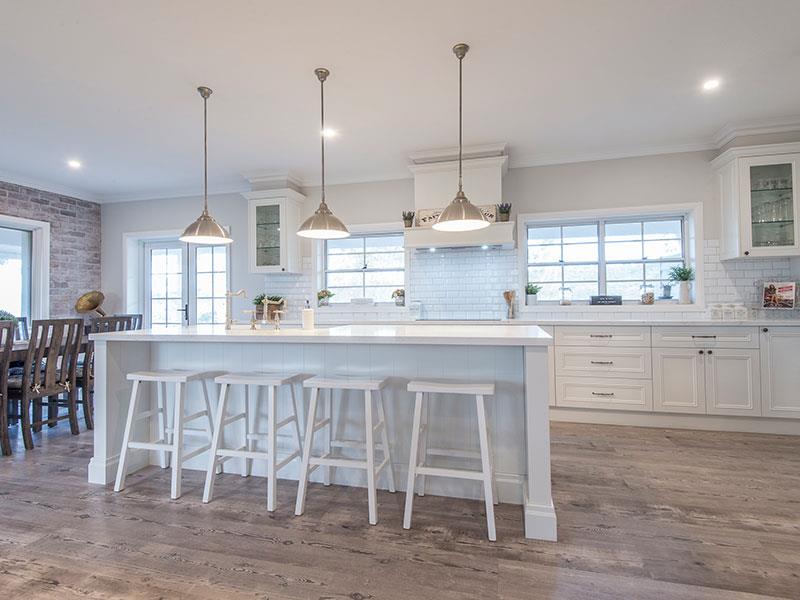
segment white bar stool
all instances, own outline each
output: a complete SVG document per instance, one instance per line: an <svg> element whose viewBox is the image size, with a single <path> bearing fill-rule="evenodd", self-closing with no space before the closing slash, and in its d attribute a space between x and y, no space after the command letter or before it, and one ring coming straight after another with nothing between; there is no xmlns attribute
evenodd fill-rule
<svg viewBox="0 0 800 600"><path fill-rule="evenodd" d="M311 394L304 441L303 458L298 487L295 514L302 515L304 511L308 479L309 475L319 466L323 467L323 477L324 485L330 485L330 467L364 469L367 473L369 523L373 525L377 523L377 503L376 480L383 469L387 469L390 492L395 493L395 484L386 425L384 401L381 391L386 383L386 379L378 379L347 377L323 377L317 376L304 380L303 387L311 389ZM332 404L332 393L334 389L364 391L365 421L365 442L333 439ZM363 449L367 452L365 460L338 458L331 457L332 448L352 448ZM317 457L311 455L315 433L322 428L327 428L324 455ZM328 390L324 419L316 420L319 392L322 388ZM377 406L378 422L374 425L373 410L373 392L379 395ZM375 447L382 448L383 460L379 465L375 465ZM381 437L381 444L374 444L374 435L379 433Z"/></svg>
<svg viewBox="0 0 800 600"><path fill-rule="evenodd" d="M210 397L207 385L208 381L221 374L221 371L159 370L131 372L126 378L133 383L114 489L116 493L124 489L127 472L126 466L129 450L136 449L160 451L160 468L167 468L171 463L171 499L178 499L181 494L181 475L183 463L209 449L212 437L213 425ZM141 442L131 441L134 424L138 421L153 417L159 418L157 427L159 438L154 442ZM185 416L184 412L188 382L200 381L202 387L205 409ZM135 414L140 397L140 385L143 381L157 383L157 408ZM187 451L184 447L184 435L199 435L205 437L207 443ZM187 423L205 416L205 427L201 429L184 427ZM168 410L167 384L174 384L173 411Z"/></svg>
<svg viewBox="0 0 800 600"><path fill-rule="evenodd" d="M216 378L214 382L221 385L204 489L203 503L211 502L217 472L220 466L231 458L243 458L242 476L249 476L253 459L267 460L267 510L271 512L275 511L277 472L295 459L301 457L302 444L298 419L298 413L294 385L304 378L303 374L296 373L288 375L262 372L228 373ZM280 429L290 424L294 424L293 431L297 449L281 460L277 461L277 436ZM236 448L222 448L225 427L243 419L245 423L244 444ZM244 385L244 412L228 417L227 408L229 398L228 389L232 385ZM277 397L279 389L287 385L291 394L290 415L281 420L277 420ZM261 388L267 388L267 414L268 428L265 433L257 432L258 405ZM267 451L256 451L255 445L258 439L266 439ZM256 386L255 405L251 412L250 386Z"/></svg>
<svg viewBox="0 0 800 600"><path fill-rule="evenodd" d="M425 476L432 476L475 480L483 482L488 534L489 540L496 541L494 506L497 496L494 483L493 459L485 408L484 397L494 395L496 386L492 383L462 383L447 381L410 381L407 390L416 393L413 422L403 527L408 530L411 525L414 491L417 477L421 478L420 496L424 495ZM474 395L476 401L480 452L474 452L459 450L428 448L428 402L431 394ZM481 471L426 466L426 459L431 455L481 459Z"/></svg>

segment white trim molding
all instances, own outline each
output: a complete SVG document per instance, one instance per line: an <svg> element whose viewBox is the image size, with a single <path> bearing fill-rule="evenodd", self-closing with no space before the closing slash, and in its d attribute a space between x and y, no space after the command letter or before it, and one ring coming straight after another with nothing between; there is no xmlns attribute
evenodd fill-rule
<svg viewBox="0 0 800 600"><path fill-rule="evenodd" d="M0 226L32 232L31 257L31 276L30 319L49 319L50 311L50 223L48 222L4 215L0 215Z"/></svg>

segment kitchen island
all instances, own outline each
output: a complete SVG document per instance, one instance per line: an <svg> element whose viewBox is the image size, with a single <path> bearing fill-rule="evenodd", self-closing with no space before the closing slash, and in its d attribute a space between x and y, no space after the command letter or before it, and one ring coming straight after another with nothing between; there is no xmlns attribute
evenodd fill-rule
<svg viewBox="0 0 800 600"><path fill-rule="evenodd" d="M320 329L249 330L245 328L229 330L216 326L132 331L95 334L95 431L94 454L89 466L89 483L110 484L116 472L130 392L129 372L147 369L172 369L300 372L310 375L347 375L389 377L386 395L390 441L398 483L404 482L409 452L413 395L405 390L407 381L413 378L437 378L464 381L487 381L496 383L496 395L488 404L499 500L523 505L526 538L556 540L556 517L551 496L548 404L552 393L552 337L538 326L500 325L405 325L351 325ZM478 440L474 403L466 403L456 397L445 396L431 406L431 432L439 447L464 449ZM429 493L479 498L481 491L475 482L430 479ZM337 402L337 432L351 438L348 425L359 420L347 414L364 407L362 402ZM138 451L129 462L129 473L158 462L155 452ZM364 474L336 469L333 483L364 486ZM187 463L185 468L205 469L207 458L201 454ZM187 410L199 409L201 401L190 393ZM297 478L297 464L282 471L282 477ZM225 471L237 472L239 460L225 464ZM255 463L253 475L264 475L263 465ZM145 389L144 406L152 401Z"/></svg>

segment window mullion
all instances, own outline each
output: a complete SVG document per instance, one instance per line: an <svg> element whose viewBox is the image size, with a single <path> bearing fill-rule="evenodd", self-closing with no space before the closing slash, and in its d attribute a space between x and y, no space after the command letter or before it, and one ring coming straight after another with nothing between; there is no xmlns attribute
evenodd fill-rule
<svg viewBox="0 0 800 600"><path fill-rule="evenodd" d="M598 293L604 296L607 292L606 280L607 278L606 272L605 251L605 221L601 219L598 223Z"/></svg>

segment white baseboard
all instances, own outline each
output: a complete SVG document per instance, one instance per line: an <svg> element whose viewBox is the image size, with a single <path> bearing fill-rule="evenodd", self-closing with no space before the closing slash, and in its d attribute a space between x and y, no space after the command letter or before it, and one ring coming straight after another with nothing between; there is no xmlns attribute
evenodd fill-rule
<svg viewBox="0 0 800 600"><path fill-rule="evenodd" d="M527 491L523 489L524 501L524 515L525 537L531 539L536 539L557 542L557 520L554 507L551 502L548 506L534 504L529 501L527 495Z"/></svg>

